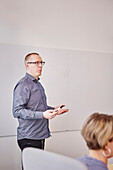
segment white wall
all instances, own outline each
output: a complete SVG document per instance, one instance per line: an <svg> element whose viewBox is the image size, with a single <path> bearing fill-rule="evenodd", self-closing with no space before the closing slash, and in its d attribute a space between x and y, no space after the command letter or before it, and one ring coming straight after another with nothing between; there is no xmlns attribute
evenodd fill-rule
<svg viewBox="0 0 113 170"><path fill-rule="evenodd" d="M113 0L28 0L21 0L17 1L13 0L7 1L9 0L0 0L1 5L0 6L0 40L2 43L17 44L36 46L50 47L68 49L73 49L101 51L113 52L113 9Z"/></svg>
<svg viewBox="0 0 113 170"><path fill-rule="evenodd" d="M0 0L0 51L1 55L0 72L1 82L0 86L1 100L1 116L2 118L0 122L0 145L3 149L0 153L0 169L9 170L20 170L20 151L17 146L16 141L16 128L17 124L16 120L11 117L12 91L14 85L19 78L24 75L24 70L25 72L23 61L25 54L34 50L40 53L46 62L47 64L44 69L42 78L41 79L46 89L49 104L54 105L62 103L65 103L70 110L69 114L66 114L51 121L52 138L48 139L46 145L46 150L57 152L72 157L79 157L88 151L83 140L80 135L80 129L83 122L90 113L94 111L98 111L112 113L113 109L112 105L113 97L112 87L113 85L112 77L113 67L113 20L113 0L57 0L59 1L51 0L21 0L17 2L13 0ZM5 157L8 157L7 165L5 159ZM11 152L12 158L10 155Z"/></svg>
<svg viewBox="0 0 113 170"><path fill-rule="evenodd" d="M10 137L4 136L6 137L0 137L0 170L21 170L21 162L20 157L21 159L21 154L16 142L16 136L8 136Z"/></svg>

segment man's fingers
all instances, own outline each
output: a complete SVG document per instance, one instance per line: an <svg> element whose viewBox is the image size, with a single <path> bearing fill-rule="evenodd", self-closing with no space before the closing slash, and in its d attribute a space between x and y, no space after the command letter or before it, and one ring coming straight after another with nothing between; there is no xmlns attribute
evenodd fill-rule
<svg viewBox="0 0 113 170"><path fill-rule="evenodd" d="M69 111L69 109L62 109L58 111L57 114L57 115L62 114Z"/></svg>
<svg viewBox="0 0 113 170"><path fill-rule="evenodd" d="M56 113L55 111L51 113L52 116L57 115L57 111Z"/></svg>

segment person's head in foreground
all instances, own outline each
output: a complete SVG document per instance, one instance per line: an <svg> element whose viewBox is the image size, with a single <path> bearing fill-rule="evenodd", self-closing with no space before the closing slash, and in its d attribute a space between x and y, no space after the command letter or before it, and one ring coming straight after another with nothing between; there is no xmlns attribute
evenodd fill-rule
<svg viewBox="0 0 113 170"><path fill-rule="evenodd" d="M107 163L108 158L109 158L113 157L113 115L103 114L97 113L91 114L84 124L82 128L81 133L86 142L87 146L88 146L89 152L88 156L91 160L92 159L94 158L94 162L97 161L97 163L101 162L105 164L106 167Z"/></svg>

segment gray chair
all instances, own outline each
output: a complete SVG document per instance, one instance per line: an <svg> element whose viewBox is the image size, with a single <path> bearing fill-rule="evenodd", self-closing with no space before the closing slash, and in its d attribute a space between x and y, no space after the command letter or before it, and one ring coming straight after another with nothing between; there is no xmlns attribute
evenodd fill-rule
<svg viewBox="0 0 113 170"><path fill-rule="evenodd" d="M39 149L33 148L25 148L23 151L22 158L23 162L23 166L24 170L88 170L85 165L81 164L80 162L76 160L65 156L50 152Z"/></svg>

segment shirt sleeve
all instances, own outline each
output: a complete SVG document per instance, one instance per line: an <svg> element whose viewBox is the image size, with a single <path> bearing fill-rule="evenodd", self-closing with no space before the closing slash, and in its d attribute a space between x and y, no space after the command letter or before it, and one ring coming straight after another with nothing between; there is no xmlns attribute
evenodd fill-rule
<svg viewBox="0 0 113 170"><path fill-rule="evenodd" d="M36 111L32 110L26 108L27 102L29 101L30 95L30 91L29 87L24 84L21 83L17 85L14 90L13 95L13 115L15 118L28 119L43 119L43 112Z"/></svg>

